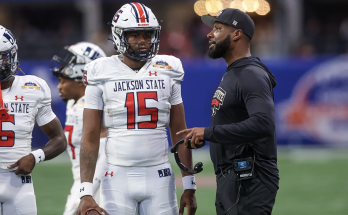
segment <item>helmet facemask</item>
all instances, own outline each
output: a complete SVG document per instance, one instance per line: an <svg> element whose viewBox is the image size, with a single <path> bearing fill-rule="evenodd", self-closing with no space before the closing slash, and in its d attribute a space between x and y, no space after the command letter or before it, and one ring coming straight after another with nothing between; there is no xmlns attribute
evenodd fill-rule
<svg viewBox="0 0 348 215"><path fill-rule="evenodd" d="M17 44L10 49L5 51L0 52L0 82L7 81L12 75L16 74L16 71L18 67L17 52Z"/></svg>
<svg viewBox="0 0 348 215"><path fill-rule="evenodd" d="M160 38L160 31L161 27L159 25L158 27L128 28L124 29L116 27L114 33L117 37L116 39L114 35L114 41L118 41L116 43L120 45L114 47L117 48L117 51L131 59L141 61L146 61L156 56L158 52L159 48ZM151 31L153 32L151 36L151 42L149 43L131 43L127 41L125 36L125 32L130 32L133 31ZM139 48L137 49L140 50L140 45L149 44L150 44L150 48L149 50L145 52L135 51L129 46L132 44L137 44Z"/></svg>
<svg viewBox="0 0 348 215"><path fill-rule="evenodd" d="M50 68L54 76L77 81L82 81L82 75L81 77L77 76L79 77L74 76L73 78L69 77L74 75L74 71L80 67L82 71L86 63L84 59L68 51L68 53L64 59L56 55L54 55L51 61Z"/></svg>

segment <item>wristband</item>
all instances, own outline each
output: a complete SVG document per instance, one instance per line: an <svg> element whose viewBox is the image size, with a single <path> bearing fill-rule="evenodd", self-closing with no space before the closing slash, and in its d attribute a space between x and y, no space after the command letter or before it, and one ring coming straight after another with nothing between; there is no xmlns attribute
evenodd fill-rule
<svg viewBox="0 0 348 215"><path fill-rule="evenodd" d="M82 198L84 196L93 196L93 183L89 182L83 182L82 184L81 182L80 189L80 198Z"/></svg>
<svg viewBox="0 0 348 215"><path fill-rule="evenodd" d="M35 158L35 164L37 164L44 161L45 159L45 155L43 150L42 149L38 149L38 150L33 151L32 150L31 155L32 153Z"/></svg>
<svg viewBox="0 0 348 215"><path fill-rule="evenodd" d="M193 176L185 176L182 178L183 184L183 188L184 190L189 189L196 190L197 187L196 186L195 177Z"/></svg>

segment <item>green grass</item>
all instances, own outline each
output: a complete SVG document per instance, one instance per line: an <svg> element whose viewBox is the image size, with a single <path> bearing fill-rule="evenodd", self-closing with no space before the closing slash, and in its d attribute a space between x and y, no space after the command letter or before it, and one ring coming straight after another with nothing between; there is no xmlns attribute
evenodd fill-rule
<svg viewBox="0 0 348 215"><path fill-rule="evenodd" d="M280 153L278 165L280 170L280 189L278 193L275 206L272 214L277 215L348 215L348 157L345 152L333 151L328 152L320 150L306 150L298 152ZM39 215L62 215L65 203L73 181L70 164L65 154L55 160L42 163L35 167L33 178L37 201ZM215 188L207 188L199 187L196 193L198 205L197 215L211 215L215 214L214 202L215 200ZM213 173L212 166L207 153L194 154L194 162L203 161L204 165L204 170L200 175L208 175ZM179 169L176 165L172 165L175 173L179 176ZM177 189L177 195L179 199L181 195L182 189Z"/></svg>

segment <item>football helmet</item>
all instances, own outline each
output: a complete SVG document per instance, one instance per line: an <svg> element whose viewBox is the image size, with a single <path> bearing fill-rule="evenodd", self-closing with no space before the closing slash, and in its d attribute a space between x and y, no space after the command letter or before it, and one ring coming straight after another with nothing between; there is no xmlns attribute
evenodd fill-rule
<svg viewBox="0 0 348 215"><path fill-rule="evenodd" d="M72 79L76 81L82 81L83 75L84 66L88 63L98 58L102 57L106 57L106 55L102 49L98 46L92 43L86 42L80 42L76 44L64 48L69 52L64 59L56 55L51 59L50 69L55 77L62 77L68 79Z"/></svg>
<svg viewBox="0 0 348 215"><path fill-rule="evenodd" d="M152 10L141 3L132 2L124 5L116 12L111 23L111 28L113 39L114 45L118 52L132 59L141 61L145 61L154 57L157 55L159 49L160 35L161 26L159 24ZM151 45L149 51L145 52L135 51L130 48L130 43L126 39L124 33L128 31L140 31L142 30L149 31L153 31L151 38Z"/></svg>
<svg viewBox="0 0 348 215"><path fill-rule="evenodd" d="M0 82L7 81L11 76L15 74L19 64L17 55L18 47L16 43L16 40L11 31L0 25Z"/></svg>

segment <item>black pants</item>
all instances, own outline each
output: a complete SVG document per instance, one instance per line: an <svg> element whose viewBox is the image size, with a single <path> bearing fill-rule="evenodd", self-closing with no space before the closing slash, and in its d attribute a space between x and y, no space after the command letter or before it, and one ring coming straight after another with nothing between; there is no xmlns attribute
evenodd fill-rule
<svg viewBox="0 0 348 215"><path fill-rule="evenodd" d="M277 193L273 193L256 175L253 179L238 181L240 182L234 181L234 171L225 174L217 179L217 183L216 202L215 201L216 211L217 215L270 215L272 211L275 202L276 194ZM238 203L234 207L230 207L235 204L237 200L237 197L239 186L240 183L240 195ZM226 213L227 209L229 211Z"/></svg>

